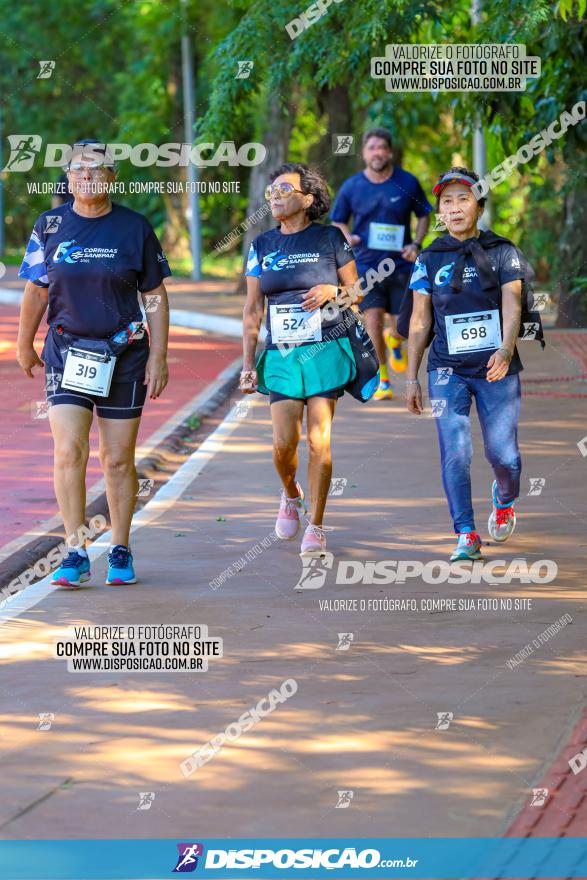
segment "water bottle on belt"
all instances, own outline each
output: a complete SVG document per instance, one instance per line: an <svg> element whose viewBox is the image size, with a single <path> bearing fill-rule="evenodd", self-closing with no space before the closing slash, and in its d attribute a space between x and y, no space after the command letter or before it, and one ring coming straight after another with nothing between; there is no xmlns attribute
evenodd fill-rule
<svg viewBox="0 0 587 880"><path fill-rule="evenodd" d="M145 332L143 323L140 321L133 321L109 339L110 346L116 355L117 349L122 350L134 341L143 338Z"/></svg>

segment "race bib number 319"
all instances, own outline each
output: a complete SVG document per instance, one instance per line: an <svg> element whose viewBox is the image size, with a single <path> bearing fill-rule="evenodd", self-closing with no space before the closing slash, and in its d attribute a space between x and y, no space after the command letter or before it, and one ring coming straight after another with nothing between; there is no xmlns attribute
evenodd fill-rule
<svg viewBox="0 0 587 880"><path fill-rule="evenodd" d="M112 379L116 358L112 356L108 356L81 348L70 347L66 357L62 382L62 388L78 391L84 391L99 396L108 396Z"/></svg>
<svg viewBox="0 0 587 880"><path fill-rule="evenodd" d="M499 316L498 309L457 315L445 316L448 350L450 354L457 354L469 352L498 349L501 345L502 340Z"/></svg>

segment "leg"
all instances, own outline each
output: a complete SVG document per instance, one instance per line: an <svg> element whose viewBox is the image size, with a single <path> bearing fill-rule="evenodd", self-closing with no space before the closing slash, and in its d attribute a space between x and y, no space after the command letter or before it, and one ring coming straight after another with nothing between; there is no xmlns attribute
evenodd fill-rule
<svg viewBox="0 0 587 880"><path fill-rule="evenodd" d="M490 383L483 379L475 379L475 395L478 414L483 434L486 457L493 469L497 485L497 493L500 504L510 505L519 496L521 467L521 458L518 443L518 426L521 396L521 388L519 374L506 376L498 382Z"/></svg>
<svg viewBox="0 0 587 880"><path fill-rule="evenodd" d="M309 452L308 481L310 490L311 512L311 524L322 526L324 511L331 481L332 471L331 446L331 429L336 403L335 399L316 396L308 399L307 432Z"/></svg>
<svg viewBox="0 0 587 880"><path fill-rule="evenodd" d="M138 482L135 464L135 455L136 439L141 418L105 418L99 415L98 420L100 447L100 459L105 476L107 497L112 527L112 543L129 547L130 528L138 490Z"/></svg>
<svg viewBox="0 0 587 880"><path fill-rule="evenodd" d="M452 372L445 383L446 375L439 376L439 370L429 372L429 396L431 401L446 401L438 406L439 416L435 419L438 432L441 458L442 479L454 527L455 533L475 531L471 489L470 468L472 457L472 445L470 419L470 411L472 396L466 379ZM440 377L442 384L437 384Z"/></svg>
<svg viewBox="0 0 587 880"><path fill-rule="evenodd" d="M296 483L296 475L298 463L298 446L301 435L304 404L303 400L284 399L271 403L271 412L273 431L273 459L275 467L284 487L285 495L289 498L298 498L298 491Z"/></svg>
<svg viewBox="0 0 587 880"><path fill-rule="evenodd" d="M77 532L85 522L86 487L85 483L87 462L89 455L89 434L93 416L92 408L71 404L54 404L49 407L49 419L54 442L54 488L60 512L64 522L66 538L78 546ZM78 544L85 546L85 541Z"/></svg>
<svg viewBox="0 0 587 880"><path fill-rule="evenodd" d="M366 328L375 348L381 367L386 367L386 348L383 335L384 321L384 309L381 307L372 307L366 309L363 313Z"/></svg>
<svg viewBox="0 0 587 880"><path fill-rule="evenodd" d="M410 272L405 270L396 270L384 283L387 294L387 304L386 309L388 316L388 327L384 333L384 339L389 350L390 364L394 372L403 373L407 368L407 353L400 347L403 339L398 333L397 324L397 316L401 308L404 295L409 283Z"/></svg>
<svg viewBox="0 0 587 880"><path fill-rule="evenodd" d="M387 318L387 322L389 330L392 336L399 340L404 338L398 335L397 326L397 314L392 314L388 313Z"/></svg>

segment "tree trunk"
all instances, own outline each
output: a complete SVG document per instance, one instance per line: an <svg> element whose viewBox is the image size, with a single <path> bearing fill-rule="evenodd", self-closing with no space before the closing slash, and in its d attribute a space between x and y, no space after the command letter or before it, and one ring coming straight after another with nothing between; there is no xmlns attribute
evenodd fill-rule
<svg viewBox="0 0 587 880"><path fill-rule="evenodd" d="M323 87L318 94L317 101L319 113L326 116L327 130L325 135L315 144L311 148L309 154L310 162L318 166L328 183L331 190L335 193L346 178L356 172L360 160L361 144L354 141L352 154L333 154L333 135L348 135L353 133L351 103L346 85L338 84L331 88Z"/></svg>
<svg viewBox="0 0 587 880"><path fill-rule="evenodd" d="M162 197L166 207L166 218L162 241L163 247L167 256L182 262L191 259L191 255L189 237L186 233L187 223L186 212L188 201L186 192L178 193L163 193ZM182 80L181 62L176 58L172 66L167 82L167 91L177 102L181 94ZM173 127L170 131L170 141L182 143L184 139L183 122L180 114L177 113ZM172 181L184 181L186 176L184 168L172 169L171 176ZM157 173L159 169L153 168L151 172L153 180L157 180Z"/></svg>
<svg viewBox="0 0 587 880"><path fill-rule="evenodd" d="M278 95L271 94L268 99L265 126L261 141L266 147L266 156L262 163L252 167L249 185L249 194L247 216L251 215L265 204L264 193L270 172L286 161L291 130L291 108L283 106ZM246 291L244 272L251 242L258 235L274 226L275 222L269 212L245 231L242 244L243 270L237 281L236 292L244 298Z"/></svg>

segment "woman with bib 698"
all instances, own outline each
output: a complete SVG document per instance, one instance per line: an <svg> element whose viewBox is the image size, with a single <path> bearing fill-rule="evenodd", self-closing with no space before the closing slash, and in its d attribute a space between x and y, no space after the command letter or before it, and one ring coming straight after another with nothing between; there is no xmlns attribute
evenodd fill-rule
<svg viewBox="0 0 587 880"><path fill-rule="evenodd" d="M458 542L450 561L481 558L481 539L476 530L472 502L470 470L472 451L470 409L474 398L482 431L486 456L494 473L488 529L492 539L501 543L510 537L517 522L513 504L519 494L521 462L517 436L521 394L519 372L523 369L516 347L521 321L523 267L516 247L506 239L486 250L486 239L494 233L479 234L478 223L486 199L477 197L473 188L480 178L466 168L454 167L441 176L433 191L437 198L437 210L448 227L448 234L434 241L417 258L408 287L413 293L413 309L409 327L407 395L407 408L416 415L423 412L418 370L432 329L434 334L428 358L429 395L438 431L443 482Z"/></svg>

